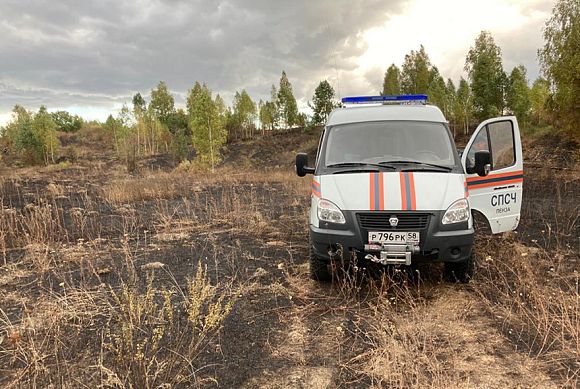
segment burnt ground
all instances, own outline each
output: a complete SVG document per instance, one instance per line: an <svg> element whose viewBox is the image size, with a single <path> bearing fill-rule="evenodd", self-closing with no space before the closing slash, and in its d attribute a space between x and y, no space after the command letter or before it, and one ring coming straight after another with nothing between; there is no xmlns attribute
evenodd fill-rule
<svg viewBox="0 0 580 389"><path fill-rule="evenodd" d="M216 174L171 172L175 164L161 156L140 161L138 174L129 176L110 151L101 159L84 153L72 164L43 168L2 169L0 184L1 221L0 228L0 387L142 387L112 355L107 338L120 306L107 311L102 300L111 301L108 293L133 283L145 294L148 278L154 276L155 288L184 291L200 264L206 268L209 279L233 304L221 327L188 360L196 376L175 386L240 387L487 387L577 387L580 369L578 343L579 193L578 146L545 139L526 142L526 170L522 221L516 233L478 239L478 274L468 285L444 282L440 265L422 266L414 283L398 271L376 280L363 271L326 285L308 279L306 214L309 203L308 182L292 175L292 157L296 151L314 152L318 135L293 132L230 145L224 164ZM167 343L150 360L163 360L171 350L184 351L173 344L181 324L177 324L162 340ZM70 297L79 291L95 297L88 306L68 311L53 305L75 303ZM176 308L176 323L184 322L186 313ZM150 388L169 382L155 378ZM556 144L564 150L551 151Z"/></svg>

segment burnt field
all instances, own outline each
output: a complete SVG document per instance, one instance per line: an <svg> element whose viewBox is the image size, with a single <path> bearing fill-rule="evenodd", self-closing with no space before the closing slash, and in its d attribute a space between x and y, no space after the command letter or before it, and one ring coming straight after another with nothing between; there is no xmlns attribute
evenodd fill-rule
<svg viewBox="0 0 580 389"><path fill-rule="evenodd" d="M269 388L402 387L498 388L511 387L577 387L580 380L580 273L580 175L577 146L546 137L527 142L522 220L516 233L477 238L477 275L468 285L445 282L439 265L421 266L413 282L400 270L373 277L361 270L326 285L308 279L307 214L311 181L294 177L291 158L296 150L313 150L317 136L294 133L231 146L225 164L214 173L181 172L161 159L141 160L138 175L128 176L122 164L109 154L99 160L81 155L75 163L42 168L0 169L0 388L75 388L264 387Z"/></svg>

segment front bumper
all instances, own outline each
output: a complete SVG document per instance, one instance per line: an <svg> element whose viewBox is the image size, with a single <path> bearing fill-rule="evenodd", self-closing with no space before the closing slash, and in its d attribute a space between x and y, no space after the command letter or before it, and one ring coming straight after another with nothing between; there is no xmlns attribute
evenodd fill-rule
<svg viewBox="0 0 580 389"><path fill-rule="evenodd" d="M468 228L467 222L449 226L442 225L440 221L442 216L442 211L427 211L430 215L429 222L426 228L420 230L420 242L418 252L412 254L412 262L458 262L466 260L471 254L474 238L474 232L472 228ZM365 246L368 242L368 230L362 226L358 219L356 211L344 212L347 221L346 225L331 225L322 222L320 227L310 226L309 233L314 252L319 258L330 260L338 258L341 249L343 256L355 253L360 259L366 255ZM387 219L392 214L401 214L401 211L381 211ZM408 229L392 228L387 231L412 231Z"/></svg>

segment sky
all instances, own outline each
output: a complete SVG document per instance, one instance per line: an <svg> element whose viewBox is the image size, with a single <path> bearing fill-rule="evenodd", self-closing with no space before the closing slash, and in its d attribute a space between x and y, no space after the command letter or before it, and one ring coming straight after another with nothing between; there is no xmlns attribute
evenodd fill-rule
<svg viewBox="0 0 580 389"><path fill-rule="evenodd" d="M114 114L138 92L147 97L159 81L164 80L175 97L177 107L184 106L185 96L196 80L205 83L229 104L236 90L246 89L255 100L268 99L272 84L278 84L282 69L286 71L301 109L305 110L317 84L326 78L339 96L376 94L380 90L385 70L392 63L400 66L408 52L423 44L433 64L439 68L441 74L456 81L464 74L465 55L481 30L489 30L502 50L504 68L508 73L515 65L526 65L530 81L538 77L537 49L543 45L542 28L556 0L317 0L274 1L270 0L102 0L88 1L66 0L0 0L0 125L6 124L15 103L35 111L43 104L50 110L63 109L88 119L104 120L110 113Z"/></svg>

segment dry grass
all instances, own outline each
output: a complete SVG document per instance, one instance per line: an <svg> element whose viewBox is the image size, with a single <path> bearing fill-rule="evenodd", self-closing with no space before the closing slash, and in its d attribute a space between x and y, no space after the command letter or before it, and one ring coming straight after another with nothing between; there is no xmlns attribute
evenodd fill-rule
<svg viewBox="0 0 580 389"><path fill-rule="evenodd" d="M5 278L0 285L4 290L17 289L11 300L4 300L0 306L0 385L11 387L44 387L54 385L73 388L81 387L151 388L199 385L210 378L195 361L213 340L234 304L237 291L231 284L221 282L219 286L212 284L205 268L200 265L185 286L173 281L158 287L154 273L161 272L173 279L166 270L137 270L134 263L138 262L140 217L131 206L116 207L112 216L103 215L103 203L94 195L84 192L72 201L71 194L62 184L50 183L44 193L29 194L34 199L23 206L2 207L0 215L0 248L4 255L4 270L22 273L20 279L32 279L41 298L28 299L26 289L22 290L18 278ZM85 260L104 250L120 253L124 261L120 267L98 267L102 259ZM81 269L81 282L72 279L61 282L53 288L46 289L39 285L65 269L75 272ZM102 273L119 280L109 284L93 285ZM2 311L2 305L13 306L22 303L22 311ZM157 203L172 195L166 191L156 195ZM102 228L107 230L107 239L101 239ZM23 198L22 192L17 192L16 199ZM167 218L166 223L171 226L175 222ZM159 204L159 214L165 213ZM190 212L185 218L194 217ZM105 226L107 221L114 225Z"/></svg>
<svg viewBox="0 0 580 389"><path fill-rule="evenodd" d="M150 273L143 291L134 286L123 284L119 291L111 290L110 323L106 328L103 337L103 348L98 366L109 382L117 387L128 388L153 388L200 384L207 377L193 363L219 329L231 310L235 300L236 291L221 291L210 283L206 270L200 264L194 277L188 281L187 291L182 291L177 284L171 289L158 289L155 285L154 273Z"/></svg>
<svg viewBox="0 0 580 389"><path fill-rule="evenodd" d="M38 190L31 190L16 176L1 183L2 202L7 201L0 211L0 248L3 255L3 269L20 276L2 278L1 289L10 292L11 298L1 303L0 340L0 385L12 387L44 387L52 385L71 387L151 388L200 385L214 380L197 361L219 332L225 318L229 315L241 285L225 279L217 283L210 281L207 269L200 265L185 284L177 281L161 261L149 266L137 266L145 250L156 250L167 234L179 234L221 229L267 235L273 232L267 207L272 198L268 185L279 185L278 189L290 193L308 193L308 188L288 173L252 174L223 170L220 175L172 173L152 173L142 177L115 180L95 192L53 180ZM237 252L218 258L218 240L209 236L207 245L214 254L213 261L234 269ZM31 283L39 298L30 298L26 289L21 289L22 281ZM144 216L139 206L153 211ZM42 173L61 174L60 170Z"/></svg>
<svg viewBox="0 0 580 389"><path fill-rule="evenodd" d="M513 387L521 384L533 387L579 386L580 345L578 251L569 244L578 227L578 208L567 208L568 182L555 187L555 194L544 196L556 206L543 215L542 227L523 224L525 231L544 229L544 240L528 246L515 236L491 239L481 243L479 273L469 286L442 284L437 268L424 269L430 275L411 282L404 273L394 272L374 278L357 267L327 287L307 279L305 222L310 180L298 179L289 171L252 172L221 168L214 174L194 172L147 173L139 177L103 176L104 168L94 177L79 175L96 187L58 179L62 171L35 173L53 175L34 186L22 177L0 178L0 253L0 292L4 293L0 306L0 386L19 388L61 387L154 388L216 386L221 384L208 363L219 360L226 374L246 363L255 370L244 383L249 387L359 387L420 388ZM266 333L264 342L250 345L248 359L226 363L221 329L234 314L235 330ZM258 296L273 296L286 304L263 307ZM176 275L168 264L179 255L183 273ZM258 326L257 319L274 312L277 318ZM235 311L241 302L255 309L251 314ZM530 183L534 194L547 183ZM524 218L530 219L535 207L524 208ZM265 361L252 362L256 355L266 354ZM242 338L234 346L247 347Z"/></svg>
<svg viewBox="0 0 580 389"><path fill-rule="evenodd" d="M17 320L11 319L6 312L0 311L0 369L4 387L45 387L59 378L54 373L60 374L63 379L63 387L75 387L75 383L83 374L75 357L81 356L84 349L80 337L89 328L93 328L98 320L107 314L107 305L105 296L102 292L68 288L64 294L46 293L30 307L25 307L22 317Z"/></svg>
<svg viewBox="0 0 580 389"><path fill-rule="evenodd" d="M169 288L156 287L154 271L150 271L143 287L136 283L122 282L119 287L90 289L70 287L62 282L60 293L48 292L30 308L26 308L21 318L13 320L0 308L0 370L1 382L8 387L44 387L59 383L64 387L153 388L198 385L211 378L194 361L212 341L234 304L237 291L222 285L219 289L210 283L206 270L200 266L184 291L176 284Z"/></svg>
<svg viewBox="0 0 580 389"><path fill-rule="evenodd" d="M251 172L245 172L226 167L218 169L215 173L203 172L184 172L176 171L172 173L157 172L148 174L144 177L133 178L118 180L102 187L103 197L108 201L115 204L121 204L153 199L167 199L191 196L203 189L209 187L231 187L244 184L284 183L294 194L299 190L302 194L309 193L309 183L299 179L292 173L280 170L268 172L263 171Z"/></svg>
<svg viewBox="0 0 580 389"><path fill-rule="evenodd" d="M486 261L482 265L478 276L481 282L475 284L474 288L486 304L488 311L500 320L503 333L515 343L518 348L541 361L552 375L561 378L566 386L576 386L580 381L580 275L574 265L579 260L575 253L563 250L551 253L543 249L529 247L508 240L494 247Z"/></svg>

